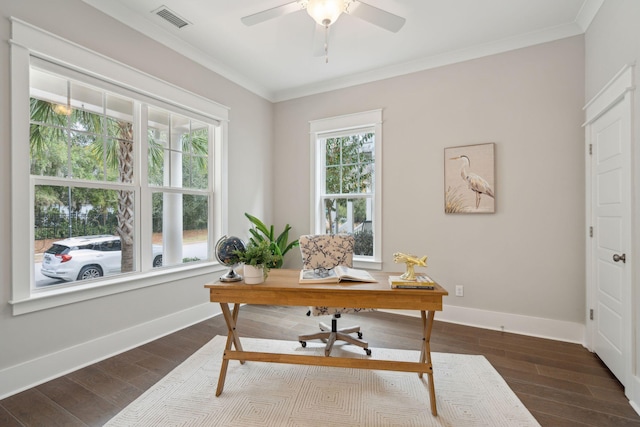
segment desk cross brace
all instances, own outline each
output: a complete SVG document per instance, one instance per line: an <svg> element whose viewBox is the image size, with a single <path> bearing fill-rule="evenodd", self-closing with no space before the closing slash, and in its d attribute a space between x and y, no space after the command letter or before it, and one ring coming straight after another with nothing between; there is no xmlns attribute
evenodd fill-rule
<svg viewBox="0 0 640 427"><path fill-rule="evenodd" d="M435 311L421 312L423 335L420 357L418 362L407 362L358 358L284 354L247 351L243 350L236 328L240 305L235 303L232 312L227 303L219 303L228 328L228 333L216 393L218 397L223 391L229 360L238 360L242 364L246 361L253 361L322 366L411 372L418 373L419 378L423 378L423 374L427 373L432 415L437 415L433 371L430 348L430 339Z"/></svg>

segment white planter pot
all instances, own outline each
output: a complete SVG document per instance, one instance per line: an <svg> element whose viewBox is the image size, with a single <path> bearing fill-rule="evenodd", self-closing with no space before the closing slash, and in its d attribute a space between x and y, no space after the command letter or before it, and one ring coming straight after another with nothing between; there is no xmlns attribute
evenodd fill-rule
<svg viewBox="0 0 640 427"><path fill-rule="evenodd" d="M264 270L261 265L257 267L250 265L244 265L244 280L246 284L258 284L264 282Z"/></svg>

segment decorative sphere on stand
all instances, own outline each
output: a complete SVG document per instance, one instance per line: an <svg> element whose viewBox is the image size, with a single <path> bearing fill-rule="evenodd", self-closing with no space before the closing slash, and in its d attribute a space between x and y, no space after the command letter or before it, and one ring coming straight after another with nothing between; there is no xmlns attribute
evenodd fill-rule
<svg viewBox="0 0 640 427"><path fill-rule="evenodd" d="M217 260L223 265L229 267L229 271L224 275L220 277L220 281L227 282L242 281L242 276L236 273L234 269L239 263L238 257L233 251L245 251L246 249L245 243L239 238L234 236L224 236L219 239L215 246L215 255Z"/></svg>

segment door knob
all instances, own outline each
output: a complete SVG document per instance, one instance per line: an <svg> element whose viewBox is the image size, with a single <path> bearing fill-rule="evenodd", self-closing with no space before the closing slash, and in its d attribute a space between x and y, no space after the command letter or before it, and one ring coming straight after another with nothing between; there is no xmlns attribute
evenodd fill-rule
<svg viewBox="0 0 640 427"><path fill-rule="evenodd" d="M613 257L613 261L616 262L623 261L621 262L626 263L626 254L618 255L619 254L614 254Z"/></svg>

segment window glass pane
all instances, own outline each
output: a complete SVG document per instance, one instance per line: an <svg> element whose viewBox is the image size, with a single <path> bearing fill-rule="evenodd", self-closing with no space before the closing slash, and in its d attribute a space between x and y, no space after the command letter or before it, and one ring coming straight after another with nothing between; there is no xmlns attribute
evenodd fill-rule
<svg viewBox="0 0 640 427"><path fill-rule="evenodd" d="M208 165L209 125L178 115L165 112L155 108L149 108L148 135L149 147L148 151L149 167L149 181L150 185L181 188L207 189L209 177Z"/></svg>
<svg viewBox="0 0 640 427"><path fill-rule="evenodd" d="M208 196L164 192L156 192L152 194L153 213L152 220L154 244L164 246L162 265L167 266L209 259L208 250Z"/></svg>
<svg viewBox="0 0 640 427"><path fill-rule="evenodd" d="M361 135L363 142L360 148L359 153L359 160L361 164L371 164L375 161L374 150L374 145L375 145L374 141L375 135L371 133Z"/></svg>
<svg viewBox="0 0 640 427"><path fill-rule="evenodd" d="M342 138L327 138L325 141L325 164L328 166L335 165L339 165L341 161L341 144Z"/></svg>
<svg viewBox="0 0 640 427"><path fill-rule="evenodd" d="M165 151L162 146L156 143L149 144L148 159L148 181L149 185L154 186L162 186L163 184L164 167L163 166L165 162L164 157Z"/></svg>
<svg viewBox="0 0 640 427"><path fill-rule="evenodd" d="M353 252L357 255L372 256L373 254L372 202L370 198L346 199L325 198L322 200L325 222L324 234L333 234L344 233L353 234L356 239L356 246Z"/></svg>
<svg viewBox="0 0 640 427"><path fill-rule="evenodd" d="M133 101L119 97L114 95L108 94L106 98L107 135L108 136L120 139L133 140Z"/></svg>
<svg viewBox="0 0 640 427"><path fill-rule="evenodd" d="M70 81L70 91L71 103L73 108L83 110L87 112L91 112L99 115L103 115L103 91L98 89L93 88L81 83L74 81Z"/></svg>
<svg viewBox="0 0 640 427"><path fill-rule="evenodd" d="M66 125L67 121L67 117L71 111L69 106L68 89L68 82L66 79L32 68L30 72L31 117L32 121L35 120L50 124ZM44 111L33 111L37 108L44 107ZM34 104L35 99L43 102Z"/></svg>
<svg viewBox="0 0 640 427"><path fill-rule="evenodd" d="M133 102L113 95L107 95L106 100L106 121L107 125L104 133L108 136L102 157L105 159L106 175L105 179L109 181L115 181L125 183L132 183L135 169L135 149L133 125Z"/></svg>
<svg viewBox="0 0 640 427"><path fill-rule="evenodd" d="M204 189L208 189L208 167L207 158L202 156L188 155L183 155L183 187L187 188Z"/></svg>
<svg viewBox="0 0 640 427"><path fill-rule="evenodd" d="M183 139L188 140L188 144L183 144L183 149L185 153L183 156L183 184L184 188L208 189L208 152L209 128L206 124L195 121L190 122L191 131L189 135L185 135ZM190 152L190 155L185 154Z"/></svg>
<svg viewBox="0 0 640 427"><path fill-rule="evenodd" d="M337 194L341 193L341 170L342 170L340 166L331 166L326 168L325 185L326 183L326 194Z"/></svg>
<svg viewBox="0 0 640 427"><path fill-rule="evenodd" d="M134 163L133 128L133 101L75 82L64 79L32 68L30 149L31 159L31 172L35 175L72 178L76 179L106 181L129 183L133 182ZM73 109L63 109L64 105L70 105ZM67 87L71 97L66 99Z"/></svg>
<svg viewBox="0 0 640 427"><path fill-rule="evenodd" d="M367 198L357 199L328 199L323 199L326 228L324 233L329 234L346 233L353 234L356 240L354 251L355 255L369 256L373 255L372 205L371 200Z"/></svg>
<svg viewBox="0 0 640 427"><path fill-rule="evenodd" d="M73 109L71 123L71 127L78 130L96 133L101 133L103 124L102 119L104 113L103 102L103 95L102 91L94 89L72 82L71 83L70 102Z"/></svg>
<svg viewBox="0 0 640 427"><path fill-rule="evenodd" d="M358 164L350 164L342 167L342 193L357 193L361 192L362 188L361 183L362 181L360 173L359 174L360 169Z"/></svg>
<svg viewBox="0 0 640 427"><path fill-rule="evenodd" d="M96 180L104 180L104 170L102 158L97 155L96 148L102 145L102 141L97 138L95 134L75 131L69 132L71 149L70 156L71 154L72 177L77 179Z"/></svg>
<svg viewBox="0 0 640 427"><path fill-rule="evenodd" d="M36 185L34 203L34 275L36 288L77 281L95 279L105 276L134 271L134 248L133 217L136 209L133 203L133 192L68 186ZM126 230L130 230L123 242L119 236ZM125 211L130 214L118 214Z"/></svg>
<svg viewBox="0 0 640 427"><path fill-rule="evenodd" d="M172 139L177 136L188 135L190 131L190 120L186 117L176 114L171 114L171 119ZM176 147L176 149L181 149L180 147Z"/></svg>
<svg viewBox="0 0 640 427"><path fill-rule="evenodd" d="M61 128L36 124L32 123L30 127L30 174L35 175L44 176L63 177L67 176L69 172L68 167L68 146L66 132Z"/></svg>
<svg viewBox="0 0 640 427"><path fill-rule="evenodd" d="M325 139L325 190L327 194L353 194L372 193L374 178L374 158L373 154L374 146L374 133L358 133L357 134Z"/></svg>
<svg viewBox="0 0 640 427"><path fill-rule="evenodd" d="M149 185L161 186L164 185L164 166L168 160L165 160L165 154L169 147L169 141L170 117L168 112L160 109L150 107L148 110L147 137L148 141L148 161Z"/></svg>
<svg viewBox="0 0 640 427"><path fill-rule="evenodd" d="M192 126L191 139L192 143L191 152L195 154L202 155L208 155L208 146L209 128L207 124L195 121L192 121Z"/></svg>
<svg viewBox="0 0 640 427"><path fill-rule="evenodd" d="M31 97L34 97L52 102L62 103L66 105L68 92L67 83L67 79L62 78L40 70L35 68L30 68L30 89Z"/></svg>

